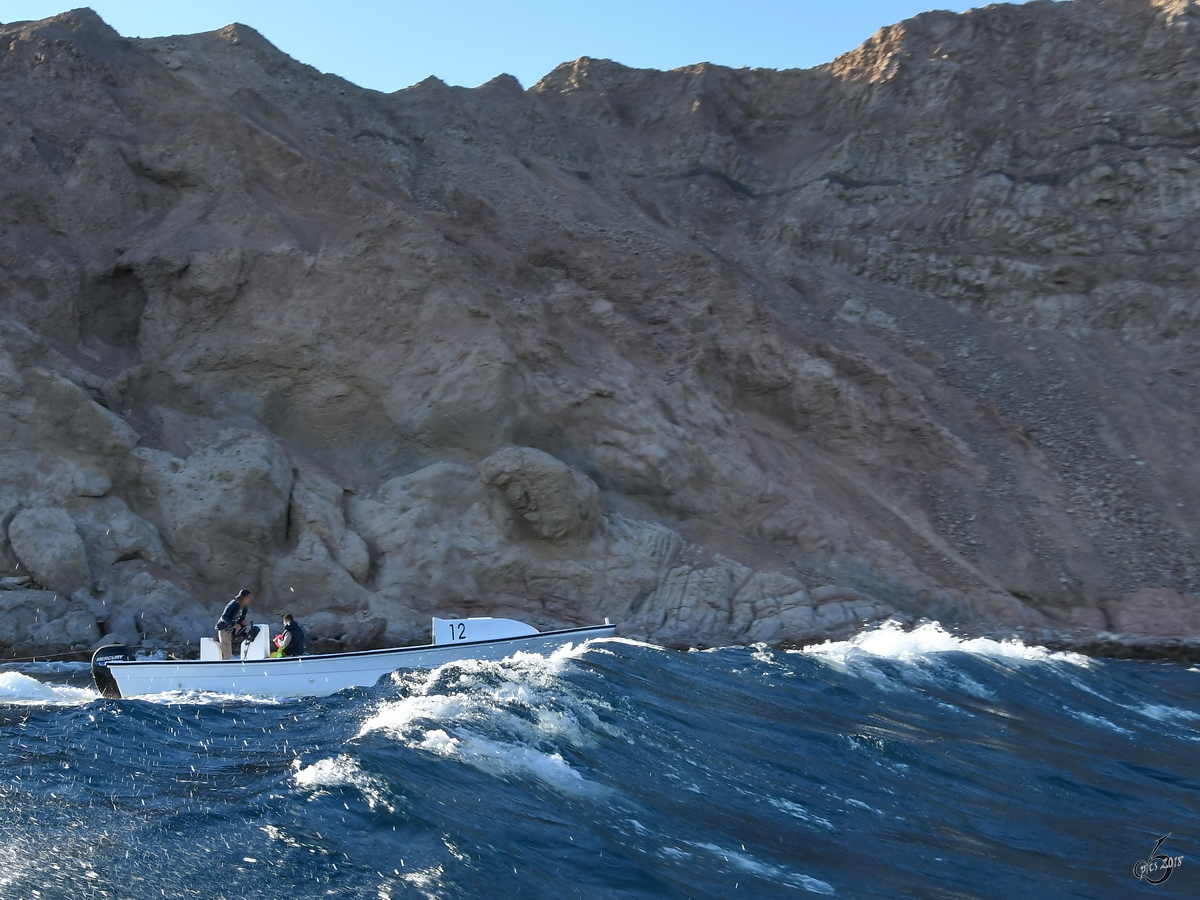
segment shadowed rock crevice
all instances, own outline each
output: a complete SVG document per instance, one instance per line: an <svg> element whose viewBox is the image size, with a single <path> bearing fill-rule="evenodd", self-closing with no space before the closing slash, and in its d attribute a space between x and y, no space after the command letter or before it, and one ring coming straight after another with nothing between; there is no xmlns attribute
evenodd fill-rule
<svg viewBox="0 0 1200 900"><path fill-rule="evenodd" d="M76 302L80 339L85 345L97 341L107 345L124 349L136 349L141 323L141 318L147 306L148 294L131 268L116 268L96 281L80 294Z"/></svg>

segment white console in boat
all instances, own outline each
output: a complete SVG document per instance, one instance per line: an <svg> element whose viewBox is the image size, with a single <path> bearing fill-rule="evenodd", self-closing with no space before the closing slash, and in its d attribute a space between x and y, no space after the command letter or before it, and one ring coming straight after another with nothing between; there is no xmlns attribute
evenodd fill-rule
<svg viewBox="0 0 1200 900"><path fill-rule="evenodd" d="M266 626L259 626L256 635L250 640L242 642L240 658L245 661L267 659L270 654L270 638ZM217 640L205 637L200 639L200 661L217 661L221 659L220 646Z"/></svg>

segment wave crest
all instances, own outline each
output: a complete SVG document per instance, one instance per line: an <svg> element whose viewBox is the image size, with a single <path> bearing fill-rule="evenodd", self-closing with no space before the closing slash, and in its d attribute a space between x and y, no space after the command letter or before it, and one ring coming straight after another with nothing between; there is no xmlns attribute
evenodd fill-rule
<svg viewBox="0 0 1200 900"><path fill-rule="evenodd" d="M1000 641L990 638L962 638L948 632L937 622L925 623L907 631L897 622L889 620L876 629L859 633L849 640L831 641L790 652L804 653L843 663L864 655L903 661L910 661L953 652L984 656L996 659L1038 661L1059 661L1086 666L1088 658L1077 653L1053 651L1038 645L1029 645L1016 638Z"/></svg>
<svg viewBox="0 0 1200 900"><path fill-rule="evenodd" d="M558 677L567 661L579 655L579 649L542 656L523 653L502 661L466 661L451 663L428 672L402 672L392 676L407 696L381 704L359 729L358 738L376 732L383 733L415 749L466 764L492 775L519 775L531 777L557 789L576 794L601 790L572 767L562 752L589 744L596 732L606 730L592 706L572 695L571 688Z"/></svg>
<svg viewBox="0 0 1200 900"><path fill-rule="evenodd" d="M45 683L23 673L11 671L0 673L0 703L25 704L81 704L90 702L99 698L99 694L92 689L74 687L69 685Z"/></svg>

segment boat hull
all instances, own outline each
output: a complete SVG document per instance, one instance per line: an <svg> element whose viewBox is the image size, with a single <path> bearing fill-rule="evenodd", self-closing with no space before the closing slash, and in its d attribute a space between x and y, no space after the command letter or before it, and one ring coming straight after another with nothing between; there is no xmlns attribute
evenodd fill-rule
<svg viewBox="0 0 1200 900"><path fill-rule="evenodd" d="M571 644L614 635L614 625L598 625L503 639L276 659L215 661L185 660L155 661L110 661L105 666L124 698L180 691L276 697L297 696L324 696L352 687L371 687L387 674L402 669L431 668L462 660L499 660L520 652L547 654Z"/></svg>

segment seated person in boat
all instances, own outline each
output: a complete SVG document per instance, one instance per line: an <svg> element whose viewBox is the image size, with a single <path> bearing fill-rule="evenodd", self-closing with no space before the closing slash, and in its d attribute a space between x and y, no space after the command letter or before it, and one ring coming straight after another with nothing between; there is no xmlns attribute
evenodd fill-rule
<svg viewBox="0 0 1200 900"><path fill-rule="evenodd" d="M243 589L225 607L216 625L217 637L222 661L231 659L233 643L246 639L249 628L246 618L252 596L249 590Z"/></svg>
<svg viewBox="0 0 1200 900"><path fill-rule="evenodd" d="M306 640L304 632L291 614L286 614L283 618L283 631L274 640L276 650L273 655L277 657L285 657L300 656L304 654Z"/></svg>

